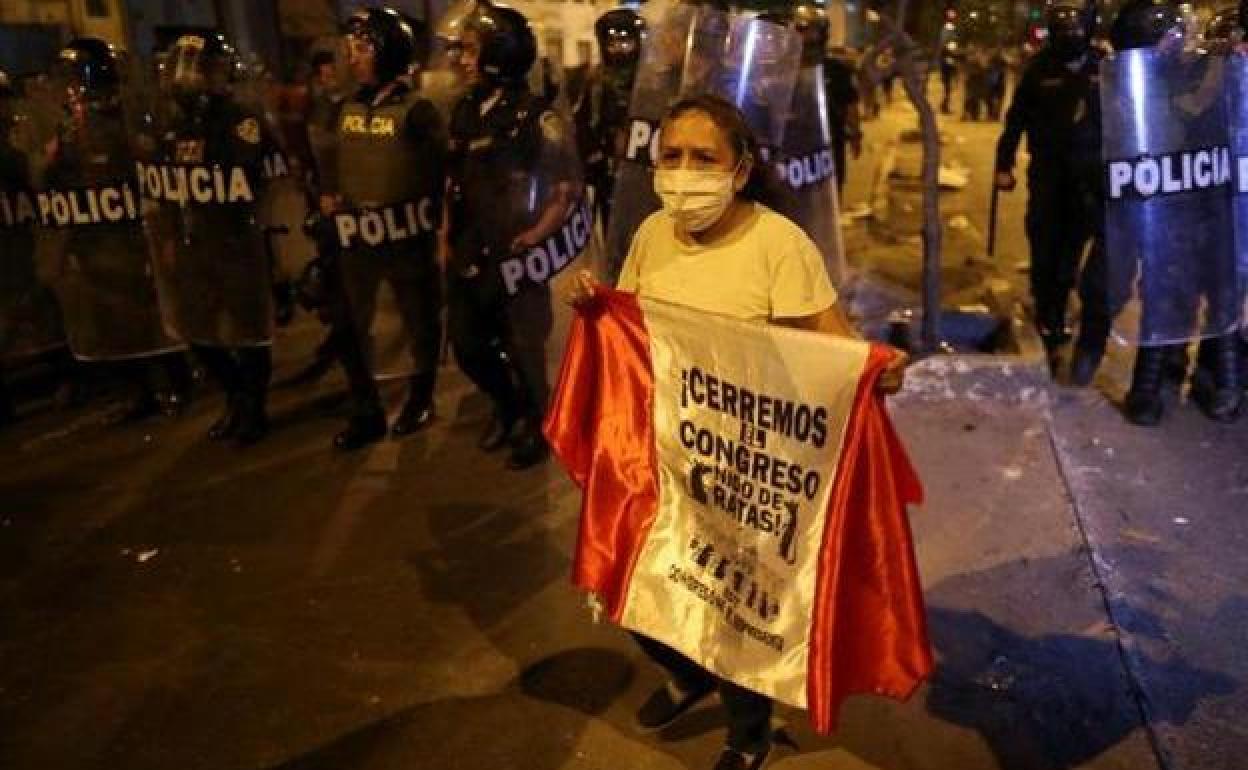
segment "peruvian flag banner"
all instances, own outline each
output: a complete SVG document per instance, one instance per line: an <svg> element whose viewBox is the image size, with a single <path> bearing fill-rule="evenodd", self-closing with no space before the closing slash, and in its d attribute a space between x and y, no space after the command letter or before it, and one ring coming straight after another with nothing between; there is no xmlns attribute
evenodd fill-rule
<svg viewBox="0 0 1248 770"><path fill-rule="evenodd" d="M864 692L906 699L932 670L932 658L906 506L922 499L920 484L874 385L892 355L887 347L769 325L748 323L602 289L575 320L545 431L558 458L584 493L572 578L577 586L600 596L612 621L668 645L722 678L810 712L815 730L831 732L845 697Z"/></svg>

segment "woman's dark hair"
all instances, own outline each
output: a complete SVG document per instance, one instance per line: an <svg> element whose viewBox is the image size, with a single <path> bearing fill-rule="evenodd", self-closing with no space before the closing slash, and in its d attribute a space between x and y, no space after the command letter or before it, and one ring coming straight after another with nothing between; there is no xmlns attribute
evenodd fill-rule
<svg viewBox="0 0 1248 770"><path fill-rule="evenodd" d="M747 155L752 159L752 167L749 179L740 194L745 199L759 203L786 215L794 208L794 197L790 188L779 179L742 112L736 105L717 95L708 92L683 98L670 109L663 121L663 127L687 113L696 112L706 115L726 136L738 159Z"/></svg>

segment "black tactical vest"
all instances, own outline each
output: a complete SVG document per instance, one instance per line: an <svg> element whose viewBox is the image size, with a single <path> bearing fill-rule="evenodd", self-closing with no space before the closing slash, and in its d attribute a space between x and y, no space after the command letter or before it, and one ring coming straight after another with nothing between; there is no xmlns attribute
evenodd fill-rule
<svg viewBox="0 0 1248 770"><path fill-rule="evenodd" d="M431 155L428 142L413 141L409 133L409 114L423 99L415 90L409 90L375 107L356 97L344 104L337 122L338 154L338 193L342 195L347 209L376 208L402 202L416 201L435 195L441 184L441 167Z"/></svg>

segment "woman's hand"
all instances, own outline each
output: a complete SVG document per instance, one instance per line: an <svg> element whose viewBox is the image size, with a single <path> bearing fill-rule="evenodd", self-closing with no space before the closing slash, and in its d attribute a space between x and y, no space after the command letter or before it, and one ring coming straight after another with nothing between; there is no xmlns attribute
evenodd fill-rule
<svg viewBox="0 0 1248 770"><path fill-rule="evenodd" d="M592 301L597 292L598 282L594 276L587 270L581 270L577 275L570 291L566 298L567 303L574 307L583 307Z"/></svg>
<svg viewBox="0 0 1248 770"><path fill-rule="evenodd" d="M894 349L894 354L888 366L882 373L876 385L876 390L886 395L892 395L898 393L904 385L905 371L910 363L910 357L903 351Z"/></svg>

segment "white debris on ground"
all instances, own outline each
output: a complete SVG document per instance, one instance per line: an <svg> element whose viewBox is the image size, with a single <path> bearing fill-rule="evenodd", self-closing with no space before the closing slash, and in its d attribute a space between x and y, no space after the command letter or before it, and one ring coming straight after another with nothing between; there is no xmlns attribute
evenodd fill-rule
<svg viewBox="0 0 1248 770"><path fill-rule="evenodd" d="M974 357L934 356L915 363L907 370L905 386L895 399L903 404L907 399L927 402L963 400L974 403L998 403L1042 409L1050 406L1050 395L1041 377L1033 374L1030 368L1009 364L985 357L976 361Z"/></svg>

